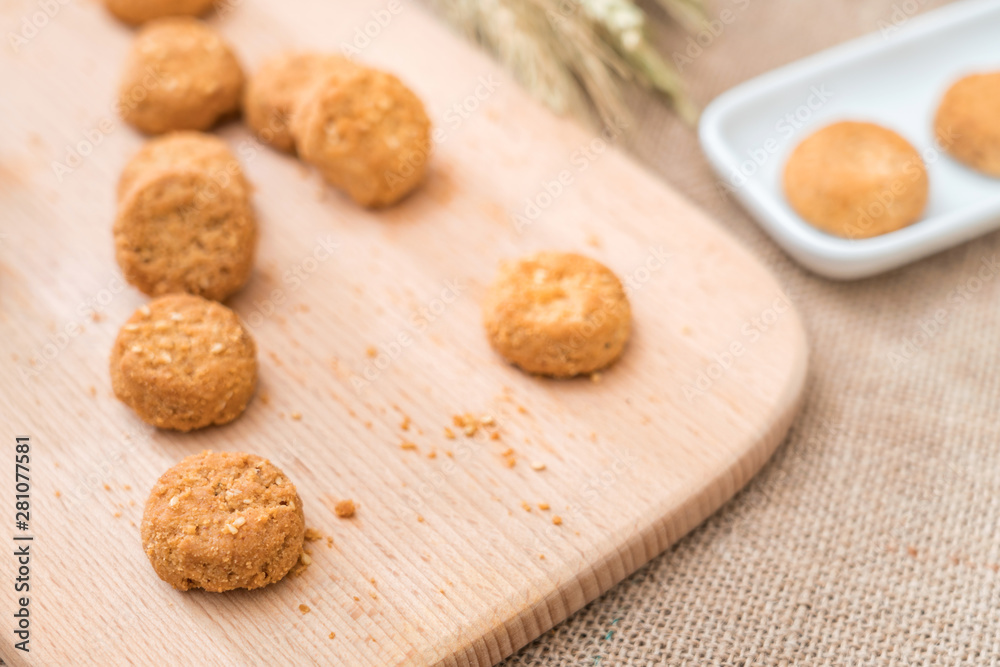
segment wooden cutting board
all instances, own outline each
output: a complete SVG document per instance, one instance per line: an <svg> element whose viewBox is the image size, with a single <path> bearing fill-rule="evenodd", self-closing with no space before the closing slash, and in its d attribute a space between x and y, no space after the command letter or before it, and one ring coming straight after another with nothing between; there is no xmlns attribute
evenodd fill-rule
<svg viewBox="0 0 1000 667"><path fill-rule="evenodd" d="M239 123L220 129L255 184L261 236L256 271L249 286L229 303L249 324L260 348L260 394L236 423L189 434L158 432L142 423L111 395L106 359L119 325L146 299L122 282L113 257L110 231L118 173L143 139L115 117L113 102L119 68L132 34L93 2L68 2L16 53L8 43L0 51L2 132L0 136L0 407L3 413L4 498L13 494L14 437L31 435L31 653L12 649L13 559L2 559L3 658L11 664L188 664L487 665L499 661L614 585L709 516L761 467L789 427L803 387L808 349L799 319L778 285L749 254L679 195L594 134L537 106L487 58L413 4L303 0L292 5L237 2L227 15L211 19L252 71L269 54L296 46L335 50L357 39L361 59L396 72L424 97L438 129L432 173L424 188L402 204L381 214L363 211L321 183L297 161L256 144ZM170 465L205 448L249 451L273 459L299 487L308 524L333 540L310 543L313 563L303 574L262 590L224 594L174 591L155 576L140 547L138 524L148 489ZM479 302L499 260L549 248L583 252L609 265L628 283L634 313L634 335L621 361L598 378L558 382L529 377L504 364L489 348L480 327ZM493 415L501 438L445 436L454 414ZM16 32L41 6L33 0L8 0L0 10L5 27ZM332 505L344 497L361 503L355 519L336 519ZM7 539L12 546L14 508L6 502Z"/></svg>

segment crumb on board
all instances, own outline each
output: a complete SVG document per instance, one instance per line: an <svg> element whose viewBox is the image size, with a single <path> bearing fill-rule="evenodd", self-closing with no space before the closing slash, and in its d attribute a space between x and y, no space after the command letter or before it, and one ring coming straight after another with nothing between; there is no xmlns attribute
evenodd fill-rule
<svg viewBox="0 0 1000 667"><path fill-rule="evenodd" d="M521 507L527 512L531 512L532 511L531 506L527 501L522 501L521 503Z"/></svg>
<svg viewBox="0 0 1000 667"><path fill-rule="evenodd" d="M122 512L121 511L117 511L113 513L114 518L119 518L122 516Z"/></svg>
<svg viewBox="0 0 1000 667"><path fill-rule="evenodd" d="M128 491L132 490L132 489L131 485L127 484L124 484L122 488L124 489L122 490Z"/></svg>
<svg viewBox="0 0 1000 667"><path fill-rule="evenodd" d="M402 420L400 424L400 428L405 431L409 430L411 424L411 420L409 416L404 415Z"/></svg>
<svg viewBox="0 0 1000 667"><path fill-rule="evenodd" d="M298 608L301 613L305 614L310 612L310 608L306 605L304 604L300 604Z"/></svg>
<svg viewBox="0 0 1000 667"><path fill-rule="evenodd" d="M413 442L404 440L400 445L400 448L404 450L414 450L414 451L418 449L417 445Z"/></svg>
<svg viewBox="0 0 1000 667"><path fill-rule="evenodd" d="M346 499L338 502L335 506L335 514L340 518L349 518L354 516L356 511L357 507L352 499Z"/></svg>
<svg viewBox="0 0 1000 667"><path fill-rule="evenodd" d="M292 420L299 421L303 418L301 413L296 411L291 413L290 416Z"/></svg>
<svg viewBox="0 0 1000 667"><path fill-rule="evenodd" d="M425 521L424 517L421 515L417 515L416 520L418 521L416 522L421 522L421 523Z"/></svg>
<svg viewBox="0 0 1000 667"><path fill-rule="evenodd" d="M549 503L544 502L540 502L539 504L538 502L538 508L543 511L546 511L550 509L550 507Z"/></svg>
<svg viewBox="0 0 1000 667"><path fill-rule="evenodd" d="M265 406L270 404L270 395L266 392L260 392L258 395L258 400Z"/></svg>
<svg viewBox="0 0 1000 667"><path fill-rule="evenodd" d="M313 528L306 528L304 535L305 541L309 542L313 542L322 539L322 535L321 532Z"/></svg>
<svg viewBox="0 0 1000 667"><path fill-rule="evenodd" d="M539 559L541 560L545 560L546 558L544 554L539 554Z"/></svg>
<svg viewBox="0 0 1000 667"><path fill-rule="evenodd" d="M493 440L498 440L500 439L500 435L499 431L495 431L490 434L490 439Z"/></svg>
<svg viewBox="0 0 1000 667"><path fill-rule="evenodd" d="M531 463L532 470L537 471L544 471L546 468L546 463L536 461Z"/></svg>
<svg viewBox="0 0 1000 667"><path fill-rule="evenodd" d="M334 632L330 632L328 636L331 640L336 638L336 633Z"/></svg>
<svg viewBox="0 0 1000 667"><path fill-rule="evenodd" d="M522 414L526 414L529 412L528 411L523 405L519 405L517 408L518 412Z"/></svg>
<svg viewBox="0 0 1000 667"><path fill-rule="evenodd" d="M55 496L56 498L60 498L62 494L60 494L62 493L58 490L55 491Z"/></svg>
<svg viewBox="0 0 1000 667"><path fill-rule="evenodd" d="M561 517L557 515L552 517L552 522L553 524L559 526L557 525L562 525L563 521Z"/></svg>
<svg viewBox="0 0 1000 667"><path fill-rule="evenodd" d="M361 601L360 600L360 597L358 596L353 596L353 600L357 602Z"/></svg>
<svg viewBox="0 0 1000 667"><path fill-rule="evenodd" d="M334 542L332 537L328 536L326 539L326 543L328 548L333 548L333 546Z"/></svg>
<svg viewBox="0 0 1000 667"><path fill-rule="evenodd" d="M444 436L448 439L455 439L455 434L450 428L446 427L444 429Z"/></svg>
<svg viewBox="0 0 1000 667"><path fill-rule="evenodd" d="M366 355L370 358L374 358L377 356L378 352L376 347L371 345L366 348Z"/></svg>

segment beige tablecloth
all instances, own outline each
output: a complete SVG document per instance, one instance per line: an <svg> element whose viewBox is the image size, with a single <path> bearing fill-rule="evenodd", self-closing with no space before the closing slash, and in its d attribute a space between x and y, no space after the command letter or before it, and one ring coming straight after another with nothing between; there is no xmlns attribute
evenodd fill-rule
<svg viewBox="0 0 1000 667"><path fill-rule="evenodd" d="M638 158L693 199L772 267L805 318L813 353L806 400L786 442L749 487L693 533L603 597L504 663L506 667L533 665L1000 665L1000 296L1000 234L993 234L881 277L845 284L817 278L792 263L735 202L721 199L692 129L683 126L654 98L637 92L632 103L640 128L628 147ZM708 0L713 16L728 8L736 17L684 71L696 99L703 105L729 87L772 68L943 3L932 0L873 0L807 1ZM649 4L658 43L668 55L686 40Z"/></svg>

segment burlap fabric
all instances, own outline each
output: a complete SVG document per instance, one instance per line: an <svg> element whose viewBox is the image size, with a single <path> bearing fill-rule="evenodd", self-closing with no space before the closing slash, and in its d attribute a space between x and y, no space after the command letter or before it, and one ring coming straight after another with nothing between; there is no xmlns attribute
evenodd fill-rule
<svg viewBox="0 0 1000 667"><path fill-rule="evenodd" d="M813 351L806 402L785 444L747 489L681 542L594 603L505 662L505 667L536 665L1000 665L1000 311L1000 234L993 234L881 277L845 284L817 278L790 261L735 202L721 199L693 131L683 126L652 97L636 93L633 103L640 129L628 147L642 161L698 203L772 268L803 315ZM729 8L737 18L684 69L695 98L703 104L733 85L772 68L943 3L912 0L843 0L836 2L709 0L711 15ZM670 54L685 39L648 3L660 47Z"/></svg>

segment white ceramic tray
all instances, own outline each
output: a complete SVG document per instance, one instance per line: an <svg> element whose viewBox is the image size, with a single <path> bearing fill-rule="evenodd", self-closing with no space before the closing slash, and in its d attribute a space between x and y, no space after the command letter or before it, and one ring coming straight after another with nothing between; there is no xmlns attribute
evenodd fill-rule
<svg viewBox="0 0 1000 667"><path fill-rule="evenodd" d="M812 271L835 279L854 279L886 271L963 242L1000 227L1000 180L981 175L948 157L935 144L931 123L941 96L953 81L967 73L1000 69L1000 0L967 0L915 17L920 0L907 0L877 23L879 31L798 61L741 84L716 98L703 113L699 129L702 146L720 179L720 188L736 197L789 254ZM831 236L808 225L786 204L780 180L788 155L810 132L836 121L851 119L880 123L901 133L923 153L930 177L930 196L924 219L902 230L870 239L850 240Z"/></svg>

